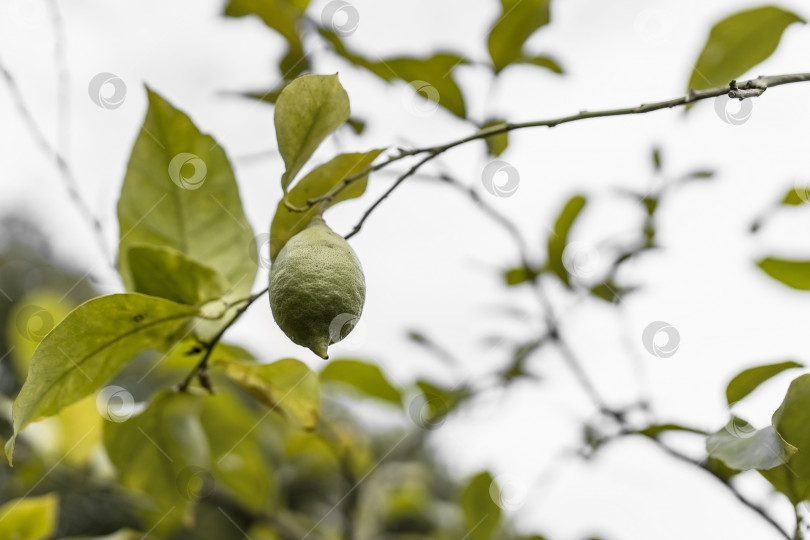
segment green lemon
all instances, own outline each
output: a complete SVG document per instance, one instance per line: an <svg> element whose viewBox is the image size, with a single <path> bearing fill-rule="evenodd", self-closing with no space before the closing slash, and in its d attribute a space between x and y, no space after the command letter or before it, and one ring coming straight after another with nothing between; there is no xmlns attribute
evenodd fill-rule
<svg viewBox="0 0 810 540"><path fill-rule="evenodd" d="M333 232L320 217L315 217L305 229L291 238L281 250L272 265L269 280L269 293L271 309L275 320L279 326L292 341L311 350L324 359L328 358L327 347L345 338L359 320L365 299L365 281L361 265L355 253L343 237Z"/></svg>

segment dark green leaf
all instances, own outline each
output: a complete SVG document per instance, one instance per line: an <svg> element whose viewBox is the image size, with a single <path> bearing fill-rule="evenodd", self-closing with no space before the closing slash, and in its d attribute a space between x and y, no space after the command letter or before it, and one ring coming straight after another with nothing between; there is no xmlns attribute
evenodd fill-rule
<svg viewBox="0 0 810 540"><path fill-rule="evenodd" d="M366 127L366 122L360 119L354 117L350 117L347 121L347 125L353 130L356 135L361 135L365 131Z"/></svg>
<svg viewBox="0 0 810 540"><path fill-rule="evenodd" d="M25 497L8 501L0 507L0 540L40 540L48 538L52 538L57 529L59 512L59 502L56 494L49 494L37 497Z"/></svg>
<svg viewBox="0 0 810 540"><path fill-rule="evenodd" d="M291 418L306 428L313 428L318 420L320 409L320 394L317 376L301 361L294 359L283 359L270 364L256 364L225 360L214 363L215 366L222 368L227 377L250 393L270 408Z"/></svg>
<svg viewBox="0 0 810 540"><path fill-rule="evenodd" d="M186 114L178 110L154 92L148 90L149 108L140 133L133 147L118 204L118 216L120 228L119 268L127 290L134 290L134 280L128 259L132 245L147 245L175 249L192 261L209 267L224 277L235 299L249 295L257 270L254 234L244 215L234 174L223 150L213 138L200 132ZM185 171L190 166L194 172Z"/></svg>
<svg viewBox="0 0 810 540"><path fill-rule="evenodd" d="M41 341L32 358L29 374L13 405L14 435L5 448L10 460L16 434L30 422L44 416L50 416L103 386L107 380L138 353L147 349L161 347L170 336L198 313L194 307L136 293L105 296L90 300L74 310Z"/></svg>
<svg viewBox="0 0 810 540"><path fill-rule="evenodd" d="M505 281L508 286L515 286L530 281L534 278L534 272L530 269L524 266L520 266L509 269L505 272L504 277Z"/></svg>
<svg viewBox="0 0 810 540"><path fill-rule="evenodd" d="M317 167L300 180L286 195L287 202L297 207L305 207L307 201L324 195L347 179L367 170L384 149L378 149L363 153L340 154L328 162ZM297 212L289 210L282 199L278 205L271 227L270 236L270 256L272 262L290 238L305 228L316 213L315 205L304 212ZM331 206L341 201L359 197L364 193L368 182L368 175L357 179L340 191L327 206Z"/></svg>
<svg viewBox="0 0 810 540"><path fill-rule="evenodd" d="M464 513L466 537L471 540L491 540L500 525L501 509L495 501L500 501L501 496L500 489L488 472L482 472L472 478L464 490L461 497L461 506Z"/></svg>
<svg viewBox="0 0 810 540"><path fill-rule="evenodd" d="M794 187L787 192L779 204L791 206L798 206L808 202L808 187Z"/></svg>
<svg viewBox="0 0 810 540"><path fill-rule="evenodd" d="M189 305L196 305L223 297L228 288L223 278L214 270L185 256L173 248L144 245L132 245L129 249L128 259L135 291Z"/></svg>
<svg viewBox="0 0 810 540"><path fill-rule="evenodd" d="M706 447L711 456L720 460L731 468L743 471L753 469L767 470L787 463L791 457L798 452L797 448L786 442L772 426L757 430L747 422L734 416L726 426L708 437Z"/></svg>
<svg viewBox="0 0 810 540"><path fill-rule="evenodd" d="M329 362L320 374L320 381L325 382L337 382L352 388L361 395L392 403L398 406L402 406L402 393L388 379L377 365L353 359L337 359Z"/></svg>
<svg viewBox="0 0 810 540"><path fill-rule="evenodd" d="M571 287L569 274L563 262L563 253L568 243L568 237L571 228L585 206L587 201L585 196L578 194L569 199L561 211L548 238L547 247L548 256L547 269L557 276L566 286Z"/></svg>
<svg viewBox="0 0 810 540"><path fill-rule="evenodd" d="M488 36L488 49L496 74L504 68L524 56L523 47L526 41L536 30L549 23L550 19L550 0L501 0L501 12L497 20L491 29Z"/></svg>
<svg viewBox="0 0 810 540"><path fill-rule="evenodd" d="M652 155L654 167L655 171L659 171L662 169L661 152L657 147L653 149Z"/></svg>
<svg viewBox="0 0 810 540"><path fill-rule="evenodd" d="M788 260L769 257L759 261L757 265L772 278L792 288L803 291L810 291L810 261L804 261Z"/></svg>
<svg viewBox="0 0 810 540"><path fill-rule="evenodd" d="M486 144L489 155L496 157L500 156L507 148L509 143L509 136L508 132L501 133L489 136L484 139ZM489 120L481 126L480 132L485 132L492 129L498 129L506 126L507 122L500 120Z"/></svg>
<svg viewBox="0 0 810 540"><path fill-rule="evenodd" d="M784 362L759 366L747 369L741 372L732 379L727 386L726 393L727 403L731 405L741 400L753 391L760 385L783 371L794 368L800 368L804 365L794 361L786 361Z"/></svg>
<svg viewBox="0 0 810 540"><path fill-rule="evenodd" d="M639 431L640 434L650 437L655 438L666 432L685 432L704 435L707 434L698 429L671 423L666 423L662 424L653 424Z"/></svg>
<svg viewBox="0 0 810 540"><path fill-rule="evenodd" d="M348 119L350 114L349 98L336 75L305 75L296 79L284 88L276 103L274 119L279 151L287 168L282 178L282 188L285 192L300 170L324 139Z"/></svg>
<svg viewBox="0 0 810 540"><path fill-rule="evenodd" d="M515 64L523 64L532 65L546 69L557 74L563 74L564 70L561 66L555 59L545 55L527 56L524 55L511 62Z"/></svg>
<svg viewBox="0 0 810 540"><path fill-rule="evenodd" d="M805 23L803 19L794 13L775 6L763 6L733 14L715 24L698 58L688 84L688 89L698 90L726 84L744 74L750 69L766 59L776 50L783 33L788 26L796 22Z"/></svg>

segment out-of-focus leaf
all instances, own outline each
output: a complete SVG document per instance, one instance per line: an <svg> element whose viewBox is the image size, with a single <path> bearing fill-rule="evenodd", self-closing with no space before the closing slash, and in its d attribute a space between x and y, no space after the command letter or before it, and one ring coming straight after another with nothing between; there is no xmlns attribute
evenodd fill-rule
<svg viewBox="0 0 810 540"><path fill-rule="evenodd" d="M589 291L593 296L607 302L616 304L622 301L626 295L633 292L638 289L635 287L625 287L617 285L614 280L610 278L591 287Z"/></svg>
<svg viewBox="0 0 810 540"><path fill-rule="evenodd" d="M734 416L726 426L708 437L706 444L707 450L712 457L720 460L731 468L743 471L753 469L767 470L787 463L791 457L799 451L796 447L786 442L772 426L757 430L747 422Z"/></svg>
<svg viewBox="0 0 810 540"><path fill-rule="evenodd" d="M361 135L365 131L366 127L366 122L358 118L350 117L347 121L347 125L353 130L356 135Z"/></svg>
<svg viewBox="0 0 810 540"><path fill-rule="evenodd" d="M118 204L120 235L118 266L127 290L134 291L134 279L129 262L130 246L147 245L174 249L193 261L209 267L224 277L235 299L249 296L257 270L254 234L244 214L232 168L224 151L211 136L201 133L186 114L176 109L156 93L147 88L149 107L141 131L133 146Z"/></svg>
<svg viewBox="0 0 810 540"><path fill-rule="evenodd" d="M810 188L806 187L799 188L797 187L792 187L785 195L779 204L790 206L797 206L805 204L808 200L808 193Z"/></svg>
<svg viewBox="0 0 810 540"><path fill-rule="evenodd" d="M501 133L489 136L484 139L489 155L496 157L500 156L507 148L509 143L509 136L508 132ZM489 120L481 126L480 132L485 132L494 128L506 127L507 123L501 120Z"/></svg>
<svg viewBox="0 0 810 540"><path fill-rule="evenodd" d="M569 199L561 211L548 238L547 245L548 260L547 261L547 269L557 276L565 285L571 288L570 277L563 260L563 253L568 243L568 237L571 228L585 206L587 201L584 195L577 194Z"/></svg>
<svg viewBox="0 0 810 540"><path fill-rule="evenodd" d="M298 25L309 3L309 0L230 0L225 9L224 15L231 17L240 17L250 15L256 15L269 27L278 32L288 43L288 50L279 65L284 79L291 79L309 69L309 64L298 29Z"/></svg>
<svg viewBox="0 0 810 540"><path fill-rule="evenodd" d="M26 497L7 501L0 508L0 540L44 540L51 537L56 532L59 512L58 498L56 494L48 494L37 497Z"/></svg>
<svg viewBox="0 0 810 540"><path fill-rule="evenodd" d="M488 472L482 472L472 478L465 488L461 496L461 506L464 513L464 518L466 537L472 540L490 540L499 528L501 513L501 509L495 501L501 499L500 488Z"/></svg>
<svg viewBox="0 0 810 540"><path fill-rule="evenodd" d="M212 300L222 298L227 291L228 287L223 278L212 268L188 258L179 251L168 247L144 245L132 245L129 249L129 267L132 275L134 290L148 295L161 297L181 304L196 305Z"/></svg>
<svg viewBox="0 0 810 540"><path fill-rule="evenodd" d="M402 393L389 380L378 366L367 362L351 359L336 359L329 362L320 373L320 381L325 382L336 382L349 387L364 396L374 398L400 406L402 405Z"/></svg>
<svg viewBox="0 0 810 540"><path fill-rule="evenodd" d="M655 438L664 433L671 432L685 432L706 435L703 431L690 427L672 423L665 423L663 424L653 424L639 431L640 434L650 437Z"/></svg>
<svg viewBox="0 0 810 540"><path fill-rule="evenodd" d="M489 32L487 43L489 52L495 72L499 72L512 63L524 56L523 47L527 39L536 31L550 22L550 6L551 0L501 0L501 13Z"/></svg>
<svg viewBox="0 0 810 540"><path fill-rule="evenodd" d="M274 116L274 120L279 151L284 161L286 169L282 177L282 188L285 192L303 166L324 139L348 119L350 114L349 98L336 75L305 75L296 79L284 88L277 100Z"/></svg>
<svg viewBox="0 0 810 540"><path fill-rule="evenodd" d="M704 463L704 467L709 471L716 475L719 478L726 481L741 473L741 471L729 467L720 460L709 456ZM771 469L771 471L777 470L778 468L774 469Z"/></svg>
<svg viewBox="0 0 810 540"><path fill-rule="evenodd" d="M224 360L213 365L221 367L228 378L249 392L270 408L286 415L306 428L313 428L318 421L320 406L320 394L317 376L301 361L294 359L285 359L269 364L247 364L240 362Z"/></svg>
<svg viewBox="0 0 810 540"><path fill-rule="evenodd" d="M656 171L660 171L662 168L662 161L660 148L655 147L657 148L653 148L652 156L654 168Z"/></svg>
<svg viewBox="0 0 810 540"><path fill-rule="evenodd" d="M286 195L287 202L297 207L305 207L308 200L323 196L346 179L361 173L368 168L384 149L376 149L368 152L341 154L314 169L301 179ZM296 212L289 210L282 199L277 207L270 230L270 256L272 262L290 238L305 228L316 214L315 205L304 212ZM368 181L368 174L349 184L337 194L327 206L331 206L345 200L360 197L365 191Z"/></svg>
<svg viewBox="0 0 810 540"><path fill-rule="evenodd" d="M785 260L772 257L767 257L757 262L757 265L767 274L772 278L794 289L805 291L810 291L810 261Z"/></svg>
<svg viewBox="0 0 810 540"><path fill-rule="evenodd" d="M422 414L420 420L429 425L435 425L456 409L463 401L470 397L471 393L469 388L465 386L450 388L445 388L437 385L425 380L420 379L416 383L417 387L422 391L424 398L424 406L427 411L420 411Z"/></svg>
<svg viewBox="0 0 810 540"><path fill-rule="evenodd" d="M535 276L534 271L524 266L519 266L507 270L504 275L504 280L508 286L515 286L532 280Z"/></svg>
<svg viewBox="0 0 810 540"><path fill-rule="evenodd" d="M540 55L532 56L522 55L511 63L516 64L525 64L540 67L548 70L556 74L563 74L564 71L561 65L553 58L546 55Z"/></svg>
<svg viewBox="0 0 810 540"><path fill-rule="evenodd" d="M726 391L727 404L731 405L739 401L755 390L758 386L782 372L789 369L803 367L803 365L794 361L783 362L755 367L744 370L738 374L728 383Z"/></svg>
<svg viewBox="0 0 810 540"><path fill-rule="evenodd" d="M207 439L199 418L200 407L204 398L186 393L175 393L165 392L157 395L143 412L122 422L108 422L105 426L104 441L108 456L118 472L120 483L128 488L147 495L156 506L147 511L147 519L156 527L155 531L164 533L181 519L188 522L193 517L192 506L197 496L196 489L206 489L195 484L205 481L210 465L210 453Z"/></svg>
<svg viewBox="0 0 810 540"><path fill-rule="evenodd" d="M683 177L685 180L689 180L696 179L694 180L705 179L710 179L714 177L715 172L710 170L697 170L687 174Z"/></svg>
<svg viewBox="0 0 810 540"><path fill-rule="evenodd" d="M744 74L750 69L766 59L775 51L786 28L791 24L805 21L796 14L776 6L762 6L733 14L715 24L697 60L689 81L687 90L698 90L726 84Z"/></svg>
<svg viewBox="0 0 810 540"><path fill-rule="evenodd" d="M34 354L28 376L13 405L14 434L5 447L10 461L16 434L29 423L43 416L51 416L101 387L114 373L141 351L158 347L181 326L197 314L196 308L157 298L134 293L105 296L90 300L74 310L41 341Z"/></svg>

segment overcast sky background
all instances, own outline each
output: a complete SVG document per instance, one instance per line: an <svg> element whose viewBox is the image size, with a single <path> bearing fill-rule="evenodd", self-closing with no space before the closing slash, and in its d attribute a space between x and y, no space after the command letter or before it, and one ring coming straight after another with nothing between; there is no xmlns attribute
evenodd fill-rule
<svg viewBox="0 0 810 540"><path fill-rule="evenodd" d="M565 200L579 190L592 198L573 236L585 246L626 236L638 228L639 210L610 194L616 185L646 191L654 184L650 149L659 144L670 178L701 167L718 171L716 179L675 190L660 210L659 241L666 248L632 263L622 278L646 285L619 311L592 299L575 303L552 286L553 299L565 316L564 331L604 395L616 406L634 399L639 388L630 357L641 363L659 418L716 430L726 422L724 384L743 367L791 358L806 360L808 296L793 292L764 276L752 262L766 254L810 258L808 208L783 209L756 237L747 233L752 221L796 182L808 181L809 85L789 85L769 90L753 103L752 115L742 126L722 122L709 102L698 104L687 117L681 109L619 118L600 119L512 133L510 149L501 157L520 172L520 184L514 196L498 199L484 191L480 174L488 161L479 143L449 152L439 163L519 225L536 257L541 256L549 226ZM222 93L269 89L278 82L277 61L285 46L281 38L255 18L225 19L222 0L128 1L74 0L59 3L65 20L65 52L70 86L68 157L85 199L103 224L109 247L117 245L116 203L129 153L146 110L145 83L186 113L225 148L235 169L246 213L257 234L266 232L281 193L282 162L276 153L272 106ZM459 476L490 467L513 490L512 509L521 528L568 540L599 533L610 539L777 538L769 527L704 473L671 460L653 447L631 439L604 449L595 463L557 459L561 451L579 443L579 425L593 410L555 354L546 352L531 360L531 369L545 378L542 384L522 384L451 419L432 437L441 458ZM517 263L517 252L506 234L458 191L423 180L411 180L385 201L351 242L365 267L368 295L362 321L349 338L329 350L332 357L360 355L380 363L397 383L424 376L449 385L475 380L505 364L509 351L482 343L487 336L530 337L538 322L504 318L492 306L535 307L526 289L506 290L499 272ZM760 4L741 1L573 0L553 2L552 24L529 39L527 50L553 55L567 71L562 78L535 67L509 67L493 86L485 66L462 66L456 71L472 120L498 116L514 121L550 118L583 110L635 105L680 96L712 24L729 13ZM61 258L102 278L102 292L122 290L52 166L39 150L12 103L7 85L0 83L0 213L22 212L41 225ZM486 33L500 11L495 0L382 2L353 0L361 21L346 43L368 56L421 55L448 49L475 61L486 61ZM318 44L313 62L316 73L338 73L351 99L353 114L369 122L362 138L343 129L320 148L310 167L341 151L361 151L388 145L429 145L468 135L473 128L441 109L427 115L412 112L423 105L402 82L390 85L339 60ZM1 0L0 59L14 75L33 114L52 142L57 136L53 32L42 0ZM292 355L319 369L323 361L289 341L273 322L267 301L259 301L227 335L266 362ZM776 54L747 75L807 72L810 29L796 25L789 27ZM739 411L758 427L766 426L796 371L773 379ZM327 212L328 223L345 234L394 176L382 174L372 177L368 195ZM663 360L647 353L640 340L644 327L659 319L677 327L681 340L677 354ZM111 72L126 82L126 100L117 110L100 109L88 96L88 81L99 72ZM407 329L420 329L464 361L453 371L406 340ZM769 492L766 483L753 473L743 483L745 493L770 506L788 528L793 510ZM779 5L808 18L808 8L797 1L780 0ZM687 439L679 445L700 458L701 442ZM309 13L318 19L326 1L313 0ZM253 289L264 288L268 274L262 270Z"/></svg>

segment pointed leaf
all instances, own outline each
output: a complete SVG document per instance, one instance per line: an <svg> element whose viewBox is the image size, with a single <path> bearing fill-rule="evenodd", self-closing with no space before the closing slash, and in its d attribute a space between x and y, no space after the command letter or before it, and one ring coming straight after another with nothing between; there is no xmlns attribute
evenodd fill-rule
<svg viewBox="0 0 810 540"><path fill-rule="evenodd" d="M753 469L767 470L785 464L798 451L796 447L786 442L772 426L757 430L743 420L735 417L723 428L708 437L706 444L707 450L711 456L722 461L730 468L743 471Z"/></svg>
<svg viewBox="0 0 810 540"><path fill-rule="evenodd" d="M501 513L501 508L495 501L501 501L500 488L488 472L482 472L472 478L465 488L461 496L461 505L464 515L465 537L471 540L489 540L494 538L494 534L499 528Z"/></svg>
<svg viewBox="0 0 810 540"><path fill-rule="evenodd" d="M132 245L129 249L129 264L135 291L189 305L198 305L207 301L223 298L228 288L223 278L212 268L188 258L180 252L172 248L143 245Z"/></svg>
<svg viewBox="0 0 810 540"><path fill-rule="evenodd" d="M793 187L786 193L780 203L780 204L790 206L798 206L806 203L808 198L808 187Z"/></svg>
<svg viewBox="0 0 810 540"><path fill-rule="evenodd" d="M696 62L688 84L688 89L698 90L726 84L743 75L749 70L769 57L775 51L786 28L796 22L805 23L803 19L794 13L775 6L763 6L733 14L715 24Z"/></svg>
<svg viewBox="0 0 810 540"><path fill-rule="evenodd" d="M568 243L568 237L571 228L585 206L587 201L584 195L575 195L567 202L560 213L548 238L547 245L548 258L547 265L547 269L557 276L566 286L571 287L569 274L563 261L563 253Z"/></svg>
<svg viewBox="0 0 810 540"><path fill-rule="evenodd" d="M34 354L28 376L13 405L14 435L7 445L7 454L10 460L16 434L29 423L43 416L50 416L103 386L106 381L138 353L146 349L159 347L180 327L197 314L196 309L158 298L135 293L104 296L88 301L74 310L43 339Z"/></svg>
<svg viewBox="0 0 810 540"><path fill-rule="evenodd" d="M402 393L389 380L378 366L367 362L351 359L336 359L329 362L319 375L321 382L328 382L339 383L354 390L361 395L392 403L398 406L402 406Z"/></svg>
<svg viewBox="0 0 810 540"><path fill-rule="evenodd" d="M297 207L305 207L307 201L324 195L347 179L361 173L371 165L384 149L377 149L364 153L351 153L338 155L328 162L317 167L301 179L286 195L287 202ZM316 213L315 205L304 212L296 212L289 210L282 199L278 205L270 230L270 256L272 262L290 238L305 228ZM327 206L331 206L339 202L361 196L365 191L368 181L368 174L352 182L339 192Z"/></svg>
<svg viewBox="0 0 810 540"><path fill-rule="evenodd" d="M337 75L304 75L291 82L281 93L276 103L274 120L279 149L287 170L282 177L282 189L286 192L289 185L323 140L349 118L350 110L348 96L339 81Z"/></svg>
<svg viewBox="0 0 810 540"><path fill-rule="evenodd" d="M288 416L306 428L313 428L318 421L320 405L320 396L317 376L301 361L294 359L284 359L270 364L248 364L232 361L222 361L214 364L222 369L227 377L273 409Z"/></svg>
<svg viewBox="0 0 810 540"><path fill-rule="evenodd" d="M726 391L727 404L731 405L739 401L755 390L758 386L782 372L789 369L803 367L803 365L794 361L786 361L784 362L759 366L747 369L739 373L728 383Z"/></svg>
<svg viewBox="0 0 810 540"><path fill-rule="evenodd" d="M149 107L141 131L133 147L118 204L118 216L120 228L119 268L127 290L134 290L134 278L130 269L129 248L134 245L147 245L174 249L193 261L208 266L225 278L236 298L249 295L257 270L254 234L244 215L234 174L223 150L213 138L200 132L188 117L148 88Z"/></svg>
<svg viewBox="0 0 810 540"><path fill-rule="evenodd" d="M527 39L536 31L550 22L550 6L551 0L501 0L501 13L488 34L488 49L496 74L500 71L523 56L523 47Z"/></svg>
<svg viewBox="0 0 810 540"><path fill-rule="evenodd" d="M37 497L27 497L9 500L0 507L0 540L41 540L52 537L56 533L59 513L59 503L57 495L53 493Z"/></svg>
<svg viewBox="0 0 810 540"><path fill-rule="evenodd" d="M805 291L810 291L810 261L806 261L788 260L769 257L757 262L757 265L772 278L794 289Z"/></svg>
<svg viewBox="0 0 810 540"><path fill-rule="evenodd" d="M564 71L561 65L553 58L546 55L527 56L523 55L514 61L515 64L523 64L532 65L546 69L556 74L563 74Z"/></svg>

